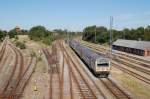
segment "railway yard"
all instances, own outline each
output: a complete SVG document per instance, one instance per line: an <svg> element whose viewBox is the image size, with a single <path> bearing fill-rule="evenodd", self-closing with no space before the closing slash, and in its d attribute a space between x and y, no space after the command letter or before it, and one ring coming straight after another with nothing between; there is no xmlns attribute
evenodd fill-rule
<svg viewBox="0 0 150 99"><path fill-rule="evenodd" d="M108 58L110 58L110 72L108 76L103 78L97 77L92 73L92 71L83 60L64 40L58 40L53 42L51 46L47 46L38 42L33 41L28 39L28 37L24 36L20 36L19 39L25 41L27 48L22 50L14 46L13 40L7 38L1 43L0 48L0 99L149 99L150 95L150 60L139 57L138 56L124 53L115 50L110 56L108 48L101 45L89 43L90 42L83 41L78 40L82 45L87 47L95 53L99 55L103 55Z"/></svg>

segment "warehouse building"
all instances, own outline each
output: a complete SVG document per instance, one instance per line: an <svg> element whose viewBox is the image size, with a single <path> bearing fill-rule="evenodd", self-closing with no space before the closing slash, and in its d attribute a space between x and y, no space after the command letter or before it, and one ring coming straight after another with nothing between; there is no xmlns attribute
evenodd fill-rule
<svg viewBox="0 0 150 99"><path fill-rule="evenodd" d="M129 53L138 55L143 56L150 56L150 42L148 41L143 41L129 40L118 39L118 40L114 42L112 46L114 50L117 50Z"/></svg>

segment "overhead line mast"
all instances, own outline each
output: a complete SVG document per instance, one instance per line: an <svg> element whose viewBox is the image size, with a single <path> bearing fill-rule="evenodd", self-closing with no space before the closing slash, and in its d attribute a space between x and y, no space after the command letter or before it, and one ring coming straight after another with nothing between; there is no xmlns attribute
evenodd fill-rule
<svg viewBox="0 0 150 99"><path fill-rule="evenodd" d="M112 29L113 27L113 18L114 17L110 16L110 52L112 55L112 47L113 35Z"/></svg>
<svg viewBox="0 0 150 99"><path fill-rule="evenodd" d="M95 44L96 42L96 25L94 30L95 34Z"/></svg>
<svg viewBox="0 0 150 99"><path fill-rule="evenodd" d="M113 30L112 32L113 24L113 18L114 17L110 16L110 58L111 60L112 48L113 36Z"/></svg>

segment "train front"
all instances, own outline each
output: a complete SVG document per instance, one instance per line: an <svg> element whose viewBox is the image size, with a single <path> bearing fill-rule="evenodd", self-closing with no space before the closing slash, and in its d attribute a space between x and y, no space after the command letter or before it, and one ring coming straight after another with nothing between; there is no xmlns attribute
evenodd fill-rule
<svg viewBox="0 0 150 99"><path fill-rule="evenodd" d="M110 62L108 58L99 58L97 59L96 60L96 64L95 62L96 66L96 72L97 76L102 77L108 77L108 76L110 72Z"/></svg>

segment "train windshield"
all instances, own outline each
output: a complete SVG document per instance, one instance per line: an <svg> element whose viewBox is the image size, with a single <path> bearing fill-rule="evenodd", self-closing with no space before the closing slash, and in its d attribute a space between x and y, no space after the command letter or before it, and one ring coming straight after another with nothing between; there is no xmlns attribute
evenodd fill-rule
<svg viewBox="0 0 150 99"><path fill-rule="evenodd" d="M97 64L97 66L109 66L109 64L107 63L99 63L101 64Z"/></svg>
<svg viewBox="0 0 150 99"><path fill-rule="evenodd" d="M103 66L101 67L105 66L109 66L109 60L106 58L99 58L101 59L97 59L96 62L97 66L100 66L98 67Z"/></svg>

